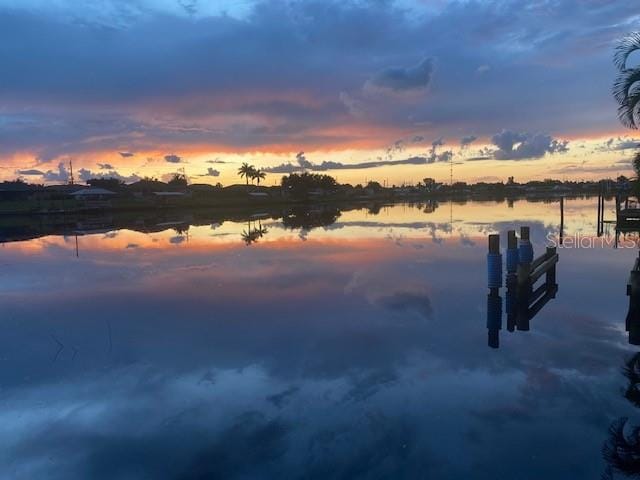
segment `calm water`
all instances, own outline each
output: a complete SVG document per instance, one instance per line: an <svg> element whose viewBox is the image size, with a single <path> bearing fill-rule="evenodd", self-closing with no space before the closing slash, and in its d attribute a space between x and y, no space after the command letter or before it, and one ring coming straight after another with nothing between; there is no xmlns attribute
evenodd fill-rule
<svg viewBox="0 0 640 480"><path fill-rule="evenodd" d="M510 207L505 203L427 206L396 206L343 212L333 224L321 219L333 216L312 212L299 223L255 217L249 222L173 228L149 234L124 229L77 236L54 236L0 246L0 477L4 479L163 479L341 478L538 479L597 478L608 468L601 451L611 436L608 428L622 416L630 417L626 429L640 422L640 411L622 395L629 382L621 369L638 349L628 344L624 323L628 307L626 284L638 248L613 248L611 235L593 249L559 249L558 295L533 319L530 332L501 330L499 349L487 348L486 234L530 224L536 253L542 252L548 236L559 233L559 204L519 202ZM596 199L566 201L564 236L596 237ZM327 225L300 230L298 223Z"/></svg>

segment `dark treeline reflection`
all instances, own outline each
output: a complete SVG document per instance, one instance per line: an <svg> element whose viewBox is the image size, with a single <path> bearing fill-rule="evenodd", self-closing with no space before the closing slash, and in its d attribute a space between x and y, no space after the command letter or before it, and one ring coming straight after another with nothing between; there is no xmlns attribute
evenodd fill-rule
<svg viewBox="0 0 640 480"><path fill-rule="evenodd" d="M269 220L282 222L285 228L305 232L315 228L329 226L338 220L345 211L363 210L374 216L379 215L383 208L394 206L405 206L419 211L423 214L434 214L442 205L437 200L415 201L408 199L400 203L386 203L379 200L363 200L353 202L301 203L289 205L263 205L191 209L171 208L160 208L152 210L130 211L110 211L87 213L51 213L44 215L19 215L1 216L0 221L0 243L31 240L50 235L81 235L125 229L145 233L154 233L176 228L179 225L185 233L190 226L201 226L231 222L247 225L239 240L252 245L268 234L263 225L258 225L258 219L264 224ZM557 197L536 197L526 199L527 203L553 204L559 202ZM464 209L470 202L466 200L455 200L445 203L449 208ZM506 204L509 208L513 208L513 199L496 199L488 202L495 206Z"/></svg>
<svg viewBox="0 0 640 480"><path fill-rule="evenodd" d="M304 204L283 208L182 212L178 211L129 212L86 215L13 216L0 219L0 243L29 240L51 235L84 235L124 229L145 233L155 233L172 229L180 235L186 234L191 226L199 226L231 222L245 224L239 239L248 245L255 243L269 233L263 223L269 221L281 221L285 228L306 232L315 228L331 226L346 211L365 209L369 215L377 215L384 205L379 203L369 204L365 203L352 205L314 204ZM423 205L410 205L422 209ZM435 205L431 205L431 211L435 211Z"/></svg>
<svg viewBox="0 0 640 480"><path fill-rule="evenodd" d="M602 452L607 465L602 479L613 479L616 472L634 478L640 478L640 415L632 419L627 416L623 416L614 421L609 428L609 437L603 446ZM630 345L640 345L640 256L635 261L627 283L627 294L629 298L629 306L625 321L625 327L628 334L628 340ZM628 383L622 392L625 399L635 408L640 408L640 352L637 352L625 362L622 372Z"/></svg>

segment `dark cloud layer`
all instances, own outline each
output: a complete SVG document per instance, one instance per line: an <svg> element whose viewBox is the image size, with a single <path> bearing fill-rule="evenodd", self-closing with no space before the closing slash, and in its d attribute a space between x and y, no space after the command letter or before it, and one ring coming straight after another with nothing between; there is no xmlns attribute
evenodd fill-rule
<svg viewBox="0 0 640 480"><path fill-rule="evenodd" d="M30 176L40 176L44 174L44 172L40 170L34 169L27 169L23 170L18 170L15 172L19 175Z"/></svg>
<svg viewBox="0 0 640 480"><path fill-rule="evenodd" d="M508 130L504 130L491 138L492 143L498 148L493 153L495 159L500 160L517 160L541 158L547 154L562 153L568 151L568 141L564 141L555 139L548 135L521 133Z"/></svg>
<svg viewBox="0 0 640 480"><path fill-rule="evenodd" d="M409 165L424 165L433 163L437 161L448 161L449 157L449 152L445 152L435 157L415 156L397 160L379 160L349 164L332 161L323 161L320 163L304 162L296 164L290 163L286 163L273 167L267 167L263 169L265 172L287 174L306 171L319 172L334 170L365 169L381 167L382 166Z"/></svg>
<svg viewBox="0 0 640 480"><path fill-rule="evenodd" d="M396 93L411 93L424 90L428 87L431 81L434 68L434 63L432 58L426 58L416 65L408 68L396 67L389 67L379 72L369 79L365 85L365 89L376 91L378 90Z"/></svg>
<svg viewBox="0 0 640 480"><path fill-rule="evenodd" d="M0 9L0 63L4 66L1 84L0 155L28 150L41 162L56 162L66 155L99 150L117 151L125 159L135 151L193 143L231 146L241 150L277 144L332 145L362 140L363 127L377 126L366 139L377 143L381 131L413 131L420 125L430 125L434 134L450 135L463 129L484 138L507 126L515 131L548 131L558 135L606 130L618 125L609 94L611 42L626 32L638 8L630 1L567 0L530 2L524 10L520 1L448 2L426 9L417 1L412 9L394 1L316 0L293 2L248 2L244 16L210 13L194 2L184 2L185 8L162 10L140 2L128 7L118 0L95 3L56 2L56 7L28 1ZM513 159L543 151L543 138L529 138L525 149L505 149L499 156ZM370 91L400 94L423 92L430 91L409 101L367 95Z"/></svg>

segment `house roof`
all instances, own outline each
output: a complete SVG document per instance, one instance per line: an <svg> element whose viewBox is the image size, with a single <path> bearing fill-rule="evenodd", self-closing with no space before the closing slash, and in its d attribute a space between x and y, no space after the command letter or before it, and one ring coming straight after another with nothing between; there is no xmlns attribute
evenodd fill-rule
<svg viewBox="0 0 640 480"><path fill-rule="evenodd" d="M89 196L114 195L117 194L116 193L106 189L102 188L95 188L91 187L93 188L88 188L77 191L69 194L76 197Z"/></svg>
<svg viewBox="0 0 640 480"><path fill-rule="evenodd" d="M37 187L19 182L4 182L0 184L0 192L26 192L38 189Z"/></svg>

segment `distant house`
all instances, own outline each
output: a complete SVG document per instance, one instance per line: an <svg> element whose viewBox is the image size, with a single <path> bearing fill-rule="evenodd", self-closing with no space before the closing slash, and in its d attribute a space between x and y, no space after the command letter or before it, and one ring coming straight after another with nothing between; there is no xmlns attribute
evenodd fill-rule
<svg viewBox="0 0 640 480"><path fill-rule="evenodd" d="M38 187L21 182L4 182L0 184L0 200L25 200L31 198L34 193L38 190Z"/></svg>
<svg viewBox="0 0 640 480"><path fill-rule="evenodd" d="M102 188L94 187L86 188L73 192L70 194L73 198L80 199L93 199L102 200L112 198L116 193L112 191Z"/></svg>
<svg viewBox="0 0 640 480"><path fill-rule="evenodd" d="M248 195L250 199L264 199L269 197L269 194L265 192L249 192Z"/></svg>
<svg viewBox="0 0 640 480"><path fill-rule="evenodd" d="M160 204L167 205L175 203L186 196L185 192L171 191L155 191L151 193L159 202Z"/></svg>
<svg viewBox="0 0 640 480"><path fill-rule="evenodd" d="M87 187L81 185L71 184L61 184L57 185L49 185L44 187L44 191L42 197L44 199L60 200L67 199L74 193L82 189L86 189Z"/></svg>
<svg viewBox="0 0 640 480"><path fill-rule="evenodd" d="M114 192L103 188L93 187L86 188L70 193L70 196L80 202L85 209L97 209L109 207L111 206L111 199L117 194Z"/></svg>
<svg viewBox="0 0 640 480"><path fill-rule="evenodd" d="M152 193L157 197L184 197L185 193L183 192L169 191L160 191L156 192Z"/></svg>

